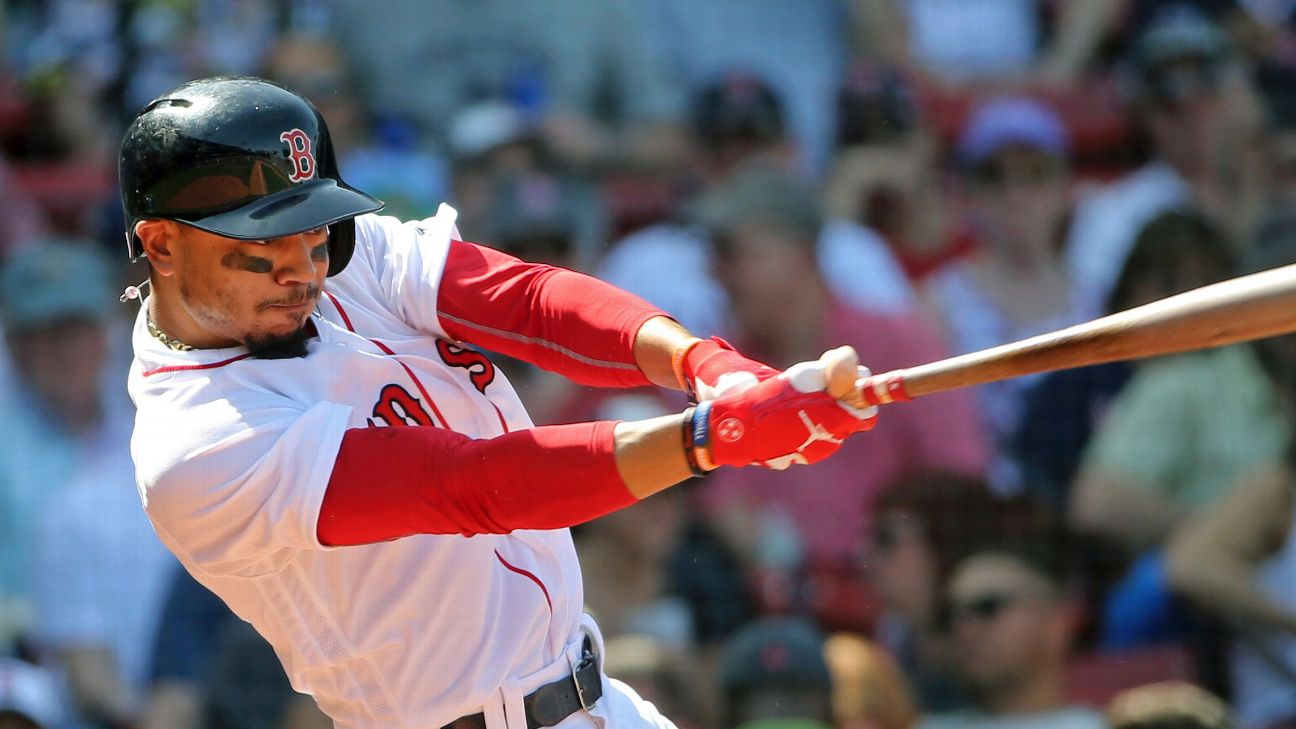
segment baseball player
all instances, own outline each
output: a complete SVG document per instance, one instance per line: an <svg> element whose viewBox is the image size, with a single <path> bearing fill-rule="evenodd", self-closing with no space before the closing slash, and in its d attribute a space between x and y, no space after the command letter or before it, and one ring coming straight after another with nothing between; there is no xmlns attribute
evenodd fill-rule
<svg viewBox="0 0 1296 729"><path fill-rule="evenodd" d="M302 97L261 79L223 77L189 82L152 101L131 123L122 141L120 173L130 255L148 258L151 288L135 322L129 390L139 410L132 445L141 497L158 535L186 568L272 643L295 688L311 695L340 728L517 729L673 725L626 686L602 676L598 627L584 614L580 570L567 529L718 466L809 464L828 456L851 434L871 427L876 411L854 409L828 395L821 363L802 363L783 373L742 356L720 340L700 340L645 302L587 276L518 259L460 240L449 206L424 221L404 222L377 215L383 204L342 182L324 120ZM535 363L587 385L619 387L653 384L691 390L700 402L683 413L644 421L533 426L515 392L479 347Z"/></svg>

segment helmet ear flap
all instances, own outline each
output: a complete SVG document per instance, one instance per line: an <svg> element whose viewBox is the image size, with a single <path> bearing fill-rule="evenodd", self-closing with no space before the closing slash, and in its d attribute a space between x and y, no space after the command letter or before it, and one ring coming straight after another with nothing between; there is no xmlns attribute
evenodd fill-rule
<svg viewBox="0 0 1296 729"><path fill-rule="evenodd" d="M355 245L355 224L354 219L349 219L330 225L329 248L329 264L327 276L331 277L341 272L349 262L353 254Z"/></svg>

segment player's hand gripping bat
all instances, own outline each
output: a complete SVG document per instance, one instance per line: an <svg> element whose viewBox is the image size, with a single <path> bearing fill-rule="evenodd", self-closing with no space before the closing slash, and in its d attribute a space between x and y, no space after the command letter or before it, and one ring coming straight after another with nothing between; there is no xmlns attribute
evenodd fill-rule
<svg viewBox="0 0 1296 729"><path fill-rule="evenodd" d="M855 380L853 362L847 357L825 355L831 394L857 406L903 401L929 394L1032 374L1123 360L1135 359L1215 347L1296 332L1296 265L1290 265L1213 284L1067 328L996 347Z"/></svg>

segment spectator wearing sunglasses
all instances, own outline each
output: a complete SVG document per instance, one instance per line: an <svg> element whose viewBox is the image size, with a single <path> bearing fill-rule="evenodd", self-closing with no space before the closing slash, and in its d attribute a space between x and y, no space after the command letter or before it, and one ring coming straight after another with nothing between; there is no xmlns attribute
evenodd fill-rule
<svg viewBox="0 0 1296 729"><path fill-rule="evenodd" d="M956 354L975 351L1061 328L1088 318L1068 279L1060 248L1069 210L1068 133L1059 116L1048 105L1023 97L1006 97L987 101L974 110L958 142L958 152L980 249L975 255L945 267L930 278L925 292L942 323L947 342ZM981 418L997 449L990 477L996 487L1010 492L1020 487L1022 479L1005 446L1021 417L1025 392L1040 379L1035 375L982 386L976 390Z"/></svg>
<svg viewBox="0 0 1296 729"><path fill-rule="evenodd" d="M926 718L919 729L1087 729L1107 726L1100 712L1066 703L1066 670L1078 624L1078 603L1068 591L1062 565L1066 551L1060 531L1040 531L1038 535L1013 546L981 550L959 562L948 583L941 617L951 637L955 670L973 698L974 708Z"/></svg>
<svg viewBox="0 0 1296 729"><path fill-rule="evenodd" d="M1263 207L1260 156L1261 105L1253 81L1244 73L1235 51L1224 32L1193 7L1179 4L1167 6L1154 16L1134 44L1129 63L1133 110L1147 131L1152 155L1148 163L1095 193L1079 204L1067 243L1068 266L1089 307L1096 312L1111 291L1141 227L1161 212L1175 207L1196 207L1213 216L1237 241L1247 240Z"/></svg>

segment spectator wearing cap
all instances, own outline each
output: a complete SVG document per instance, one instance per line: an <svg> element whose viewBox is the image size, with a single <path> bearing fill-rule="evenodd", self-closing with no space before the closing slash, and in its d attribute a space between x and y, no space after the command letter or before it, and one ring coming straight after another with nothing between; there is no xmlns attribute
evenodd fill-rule
<svg viewBox="0 0 1296 729"><path fill-rule="evenodd" d="M943 468L970 475L981 475L986 463L985 441L968 392L941 394L896 410L863 441L847 443L838 457L800 473L715 473L698 492L704 509L755 575L774 568L793 576L806 573L860 587L856 562L871 515L872 499L885 484L918 468ZM779 367L788 366L831 339L853 344L863 360L880 371L944 357L945 351L931 327L917 316L861 311L842 300L826 282L817 262L817 243L825 219L814 192L804 184L765 169L752 168L698 201L694 216L712 239L715 275L728 293L735 342L754 356ZM843 612L828 627L859 627L861 604L817 606L821 619L836 610Z"/></svg>
<svg viewBox="0 0 1296 729"><path fill-rule="evenodd" d="M1037 532L1020 534L1021 539L987 546L964 558L954 569L945 590L945 620L950 633L956 670L973 698L974 708L929 716L920 723L920 729L1100 729L1106 726L1103 715L1092 709L1067 704L1066 671L1081 612L1070 590L1066 569L1067 547L1062 533L1041 521Z"/></svg>
<svg viewBox="0 0 1296 729"><path fill-rule="evenodd" d="M709 0L703 4L693 0L646 0L647 16L658 47L685 89L697 92L738 68L763 79L779 101L785 136L795 153L794 170L817 180L830 162L833 130L832 102L848 58L848 7L837 0L802 0L794 3L775 0Z"/></svg>
<svg viewBox="0 0 1296 729"><path fill-rule="evenodd" d="M1045 104L1023 97L1006 97L985 102L974 110L958 141L957 153L968 195L970 217L980 244L976 253L941 270L927 280L924 292L942 324L942 332L955 354L975 351L1065 327L1090 317L1069 282L1060 250L1069 207L1068 132L1057 114ZM982 386L976 389L982 419L997 448L991 481L998 489L1013 490L1024 487L1022 478L1007 445L1020 420L1026 391L1040 379L1036 375Z"/></svg>
<svg viewBox="0 0 1296 729"><path fill-rule="evenodd" d="M68 713L54 675L46 669L12 658L0 657L0 729L62 729Z"/></svg>
<svg viewBox="0 0 1296 729"><path fill-rule="evenodd" d="M825 203L833 218L859 224L866 233L882 240L909 279L918 283L943 266L970 253L976 241L960 216L947 180L940 140L919 107L916 90L910 77L896 68L859 60L849 70L838 94L837 147L825 191Z"/></svg>
<svg viewBox="0 0 1296 729"><path fill-rule="evenodd" d="M738 729L829 729L833 720L833 684L825 653L825 638L811 622L800 617L771 617L757 618L738 632L730 641L721 657L719 676L722 698L722 726Z"/></svg>
<svg viewBox="0 0 1296 729"><path fill-rule="evenodd" d="M12 386L0 394L0 404L7 416L4 440L0 441L0 550L0 647L30 626L32 579L30 570L36 527L48 501L74 477L80 467L99 458L122 458L129 465L128 444L132 421L120 384L106 381L110 349L105 327L116 301L111 268L91 242L44 240L10 256L0 270L0 321L14 369Z"/></svg>
<svg viewBox="0 0 1296 729"><path fill-rule="evenodd" d="M116 725L137 719L145 681L145 665L166 575L177 565L155 536L140 508L129 447L134 414L114 381L108 337L116 301L113 270L90 241L47 240L12 257L0 272L0 311L20 382L5 410L10 416L0 448L0 519L5 525L0 546L5 592L30 604L29 639L38 657L65 676L80 719Z"/></svg>
<svg viewBox="0 0 1296 729"><path fill-rule="evenodd" d="M687 220L676 220L641 230L615 243L598 268L598 276L672 311L691 331L727 332L730 325L723 316L727 306L726 293L711 274L711 260L704 232ZM795 179L802 179L793 168L780 100L769 85L752 73L730 72L699 91L694 103L694 127L701 168L699 195L722 186L747 169L758 167ZM915 305L912 290L895 258L883 240L854 221L831 216L818 229L818 263L835 294L861 309L898 313L911 312Z"/></svg>
<svg viewBox="0 0 1296 729"><path fill-rule="evenodd" d="M1089 311L1099 311L1108 296L1139 231L1154 215L1174 207L1197 207L1216 219L1236 241L1247 241L1263 202L1259 186L1256 142L1260 116L1254 88L1238 64L1226 35L1206 18L1188 6L1170 6L1152 20L1135 43L1130 60L1133 107L1149 134L1152 159L1145 165L1080 201L1066 245L1067 264Z"/></svg>

